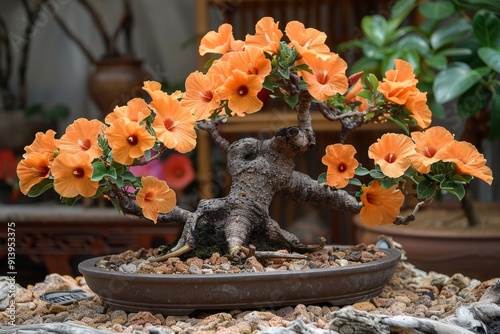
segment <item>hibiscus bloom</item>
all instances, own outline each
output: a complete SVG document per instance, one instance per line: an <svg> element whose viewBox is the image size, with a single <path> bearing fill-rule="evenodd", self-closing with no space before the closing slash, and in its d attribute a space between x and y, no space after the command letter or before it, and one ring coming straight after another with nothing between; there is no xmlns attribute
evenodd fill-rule
<svg viewBox="0 0 500 334"><path fill-rule="evenodd" d="M401 177L410 165L410 157L416 153L415 149L415 145L411 139L403 134L387 133L382 136L376 143L372 144L369 148L368 154L371 159L374 159L375 163L379 165L382 172L385 175L392 178Z"/></svg>
<svg viewBox="0 0 500 334"><path fill-rule="evenodd" d="M263 82L265 78L271 71L271 61L266 58L261 48L249 46L242 51L231 53L227 60L233 69L238 69L248 74L253 74L258 76L261 80Z"/></svg>
<svg viewBox="0 0 500 334"><path fill-rule="evenodd" d="M49 159L49 155L43 152L32 152L25 155L23 159L18 163L16 171L19 178L19 187L22 193L26 195L32 187L50 176L50 172L51 162Z"/></svg>
<svg viewBox="0 0 500 334"><path fill-rule="evenodd" d="M83 151L79 151L75 153L61 153L54 159L51 170L54 178L54 188L57 193L63 197L72 198L80 195L84 197L90 197L96 194L99 182L91 180L93 172L92 159L90 155Z"/></svg>
<svg viewBox="0 0 500 334"><path fill-rule="evenodd" d="M255 46L260 48L265 51L275 54L279 49L281 39L283 35L282 31L278 28L279 22L275 22L272 17L265 17L258 21L255 27L256 31L255 35L247 34L245 40L245 46Z"/></svg>
<svg viewBox="0 0 500 334"><path fill-rule="evenodd" d="M63 152L73 153L80 152L84 152L89 155L93 159L102 156L102 150L98 143L98 136L103 134L103 130L104 124L97 119L89 120L85 118L79 118L67 127L65 133L59 141L59 149Z"/></svg>
<svg viewBox="0 0 500 334"><path fill-rule="evenodd" d="M219 87L213 74L208 74L206 75L198 71L195 71L188 76L185 82L186 91L184 97L181 102L182 106L186 107L194 116L196 121L207 119L211 116L215 109L219 107L220 101L217 97L216 89Z"/></svg>
<svg viewBox="0 0 500 334"><path fill-rule="evenodd" d="M486 164L487 160L485 159L483 154L479 153L476 147L470 143L465 141L455 141L447 146L445 150L442 150L435 154L435 158L440 159L446 162L452 162L456 164L456 169L458 174L468 174L483 180L490 185L492 184L493 178L491 169Z"/></svg>
<svg viewBox="0 0 500 334"><path fill-rule="evenodd" d="M448 148L446 147L455 141L455 140L452 134L446 129L440 126L436 126L423 131L415 131L411 133L411 137L416 145L416 155L412 156L411 159L412 164L420 173L424 174L429 173L432 164L440 160L435 157L437 153Z"/></svg>
<svg viewBox="0 0 500 334"><path fill-rule="evenodd" d="M358 165L358 161L354 157L356 150L352 145L335 144L326 146L326 155L322 159L322 163L327 166L327 177L326 184L338 188L343 188L348 184L350 179L355 175L355 169Z"/></svg>
<svg viewBox="0 0 500 334"><path fill-rule="evenodd" d="M159 180L155 177L151 176L142 177L142 187L138 192L136 196L136 200L139 206L141 207L144 217L148 218L156 223L159 213L166 213L171 211L176 206L176 201L175 192L171 189L169 187L165 181Z"/></svg>
<svg viewBox="0 0 500 334"><path fill-rule="evenodd" d="M59 140L55 139L56 132L50 129L45 132L46 133L40 132L36 133L35 138L32 144L24 148L26 153L22 155L25 159L27 155L34 152L44 153L50 155L49 159L52 160L54 156L54 152L58 150L58 146Z"/></svg>
<svg viewBox="0 0 500 334"><path fill-rule="evenodd" d="M307 88L310 94L318 101L325 101L331 97L338 93L343 94L348 90L348 80L345 74L347 67L347 63L336 54L332 53L330 57L326 59L323 59L313 54L308 54L298 63L303 63L307 64L312 72L304 71L299 72L307 84Z"/></svg>
<svg viewBox="0 0 500 334"><path fill-rule="evenodd" d="M161 83L158 82L153 80L147 80L149 81L144 81L143 87L142 87L151 97L155 91L162 91L161 88Z"/></svg>
<svg viewBox="0 0 500 334"><path fill-rule="evenodd" d="M145 100L141 98L133 98L132 100L128 101L126 106L116 106L113 111L113 112L108 114L105 119L105 124L111 124L115 119L120 118L126 118L130 120L130 121L141 122L151 114L151 111L148 106Z"/></svg>
<svg viewBox="0 0 500 334"><path fill-rule="evenodd" d="M410 110L412 114L410 116L416 120L418 125L419 126L424 129L428 127L431 123L432 113L427 104L427 96L426 98L427 93L417 91L408 96L405 106L408 110Z"/></svg>
<svg viewBox="0 0 500 334"><path fill-rule="evenodd" d="M238 50L242 47L242 43L236 41L233 35L232 27L229 23L225 23L218 27L218 32L212 31L208 32L201 40L199 48L199 52L201 56L205 55L206 53L223 54L233 50L238 49Z"/></svg>
<svg viewBox="0 0 500 334"><path fill-rule="evenodd" d="M418 90L416 87L418 81L415 77L414 71L410 63L400 59L394 59L395 69L387 70L383 82L379 83L377 90L384 95L387 100L400 105L405 105L409 96Z"/></svg>
<svg viewBox="0 0 500 334"><path fill-rule="evenodd" d="M291 42L290 44L296 48L299 55L302 57L307 53L313 53L322 58L325 59L330 56L330 49L325 43L327 36L325 33L313 28L305 28L304 24L298 21L291 21L286 25L285 31Z"/></svg>
<svg viewBox="0 0 500 334"><path fill-rule="evenodd" d="M186 153L192 150L196 145L196 135L195 126L196 122L194 117L187 108L183 107L179 101L168 95L164 95L161 99L153 100L150 104L152 108L156 111L156 116L153 125L157 138L169 149L174 149L181 153Z"/></svg>
<svg viewBox="0 0 500 334"><path fill-rule="evenodd" d="M404 196L396 185L388 189L381 187L378 181L374 180L369 186L362 186L362 192L361 199L363 206L360 211L360 217L364 224L368 226L377 226L383 224L389 224L395 221L400 212L400 209L404 202Z"/></svg>
<svg viewBox="0 0 500 334"><path fill-rule="evenodd" d="M119 118L112 123L106 133L109 145L112 150L112 158L119 163L126 165L132 164L135 159L144 155L144 152L152 148L155 143L155 137L148 132L145 125L141 125L137 122L130 121L123 118Z"/></svg>
<svg viewBox="0 0 500 334"><path fill-rule="evenodd" d="M233 115L237 115L241 117L258 111L262 108L263 103L257 96L262 87L262 83L258 76L254 75L250 75L240 70L235 69L230 77L226 81L219 91L221 101L222 100L228 100L228 105L231 110Z"/></svg>
<svg viewBox="0 0 500 334"><path fill-rule="evenodd" d="M163 163L163 175L164 179L174 191L180 192L189 185L195 178L195 173L192 162L190 158L182 154L178 154L174 153Z"/></svg>

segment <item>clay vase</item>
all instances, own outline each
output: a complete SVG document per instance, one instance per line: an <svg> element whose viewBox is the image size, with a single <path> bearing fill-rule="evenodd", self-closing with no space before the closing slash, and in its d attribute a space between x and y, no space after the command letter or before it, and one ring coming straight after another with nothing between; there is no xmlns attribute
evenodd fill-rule
<svg viewBox="0 0 500 334"><path fill-rule="evenodd" d="M103 118L118 105L125 105L131 99L137 97L145 98L148 94L142 88L144 81L149 79L150 75L142 66L141 61L132 58L122 57L105 57L97 62L94 72L89 75L88 82L88 90L93 100L101 112Z"/></svg>

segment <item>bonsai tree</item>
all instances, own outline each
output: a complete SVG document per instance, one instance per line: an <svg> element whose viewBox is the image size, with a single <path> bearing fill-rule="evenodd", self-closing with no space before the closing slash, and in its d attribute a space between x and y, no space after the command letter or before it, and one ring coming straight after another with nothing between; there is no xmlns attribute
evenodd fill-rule
<svg viewBox="0 0 500 334"><path fill-rule="evenodd" d="M361 21L362 37L339 45L338 52L353 51L362 54L351 66L352 72L363 71L380 74L391 68L394 59L403 59L412 64L416 77L419 81L418 88L428 93L428 104L435 118L442 119L449 118L455 127L460 126L456 115L466 120L461 139L470 142L480 149L484 140L498 140L500 136L500 114L492 111L500 109L500 87L499 83L500 63L500 5L499 1L485 0L476 1L468 0L454 0L422 1L418 3L414 0L400 0L395 3L387 17L378 14L366 16ZM480 221L473 204L473 198L468 194L462 204L470 225L478 225ZM409 24L409 19L418 9L419 23L415 25Z"/></svg>
<svg viewBox="0 0 500 334"><path fill-rule="evenodd" d="M277 247L299 252L310 252L324 247L324 238L315 245L304 245L297 237L282 229L269 214L269 206L274 196L283 196L296 201L328 206L336 210L358 213L365 224L406 224L413 220L418 209L431 201L441 188L460 198L464 197L464 184L477 177L490 184L493 178L484 158L472 144L455 140L443 127L430 127L431 113L426 103L426 94L419 90L412 65L398 58L381 81L372 73L360 73L347 78L347 63L325 45L326 35L297 21L288 22L283 33L272 17L265 17L256 23L256 32L243 41L234 39L231 25L224 24L201 39L200 54L213 53L220 56L208 63L206 72L195 71L187 77L184 92L165 93L158 82L146 81L143 88L149 95L150 101L135 98L106 116L104 122L82 118L75 120L58 140L52 130L37 134L17 167L22 192L33 197L53 187L63 202L72 205L82 197L106 196L122 213L149 219L156 223L183 222L184 228L178 243L166 254L159 256L157 260L180 255L200 246L241 258L253 253L252 244L258 248ZM176 195L166 182L151 176L137 177L130 172L130 166L148 164L169 149L185 154L196 147L196 129L207 131L227 156L227 166L232 178L231 189L226 197L201 200L193 213L176 206ZM283 100L297 116L296 126L279 129L271 139L264 140L248 137L230 143L217 131L217 124L231 117L241 117L260 111L263 105L256 95L263 89L269 90L274 98ZM311 120L311 112L319 112L329 121L339 121L343 128L338 142L329 145L322 160L328 170L316 179L294 170L294 159L315 146L315 136ZM342 143L352 130L366 123L394 122L402 127L404 133L387 133L369 147L368 156L375 161L375 169L369 170L357 163L354 146ZM399 216L406 197L415 197L419 200L410 216ZM409 178L417 185L415 189L404 186ZM428 130L410 132L410 125Z"/></svg>

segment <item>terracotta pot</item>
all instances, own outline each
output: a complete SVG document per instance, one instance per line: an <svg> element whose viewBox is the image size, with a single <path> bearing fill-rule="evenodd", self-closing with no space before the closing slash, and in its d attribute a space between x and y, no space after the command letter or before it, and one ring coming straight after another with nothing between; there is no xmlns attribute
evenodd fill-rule
<svg viewBox="0 0 500 334"><path fill-rule="evenodd" d="M289 305L321 303L326 302L335 305L345 305L371 298L380 294L395 272L401 253L395 249L383 249L387 256L376 261L341 267L292 271L281 271L258 273L182 275L134 274L110 271L96 268L95 264L104 257L89 259L79 264L79 269L90 289L98 295L109 306L131 312L146 311L171 315L185 315L197 310L218 310L260 308Z"/></svg>
<svg viewBox="0 0 500 334"><path fill-rule="evenodd" d="M147 94L142 88L144 81L150 78L149 73L143 69L141 62L137 59L117 57L107 57L97 62L95 70L88 78L88 87L90 95L102 113L103 118L118 105L124 105L131 99L135 97L140 97L145 98Z"/></svg>
<svg viewBox="0 0 500 334"><path fill-rule="evenodd" d="M418 227L419 215L417 212L417 220L410 223L416 227L388 225L373 227L364 226L358 216L354 216L354 238L356 243L375 244L381 235L389 236L396 242L401 244L405 252L409 262L424 271L436 271L450 276L456 273L461 273L471 278L475 278L483 281L493 278L500 277L500 228L496 231L458 231L442 227L438 229L426 230ZM449 210L450 213L455 213L460 209ZM498 208L498 203L493 207ZM431 207L425 210L433 210Z"/></svg>

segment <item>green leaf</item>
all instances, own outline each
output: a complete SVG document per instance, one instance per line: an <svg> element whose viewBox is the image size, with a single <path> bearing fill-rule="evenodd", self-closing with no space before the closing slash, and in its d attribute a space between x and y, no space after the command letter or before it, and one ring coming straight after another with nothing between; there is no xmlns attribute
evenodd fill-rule
<svg viewBox="0 0 500 334"><path fill-rule="evenodd" d="M441 184L441 189L455 196L460 200L462 200L465 194L465 189L463 184L461 183L451 181L447 181L442 183Z"/></svg>
<svg viewBox="0 0 500 334"><path fill-rule="evenodd" d="M463 116L468 117L486 108L490 100L492 94L491 94L490 90L480 83L478 83L462 94L459 99L457 105L458 113Z"/></svg>
<svg viewBox="0 0 500 334"><path fill-rule="evenodd" d="M363 90L361 91L357 93L356 92L356 96L359 96L365 99L369 99L368 100L372 98L373 96L372 92L368 90Z"/></svg>
<svg viewBox="0 0 500 334"><path fill-rule="evenodd" d="M357 73L362 71L370 73L375 73L379 71L380 65L380 60L369 57L362 57L351 66L350 71L351 74Z"/></svg>
<svg viewBox="0 0 500 334"><path fill-rule="evenodd" d="M425 63L429 65L431 67L438 70L442 70L446 69L448 61L447 60L446 56L439 54L431 56L430 56L424 59Z"/></svg>
<svg viewBox="0 0 500 334"><path fill-rule="evenodd" d="M27 195L29 197L35 197L39 196L49 189L53 188L53 179L45 178L47 179L44 179L40 182L32 187L29 191Z"/></svg>
<svg viewBox="0 0 500 334"><path fill-rule="evenodd" d="M370 176L371 177L375 179L382 179L386 177L381 171L377 170L371 170L369 174Z"/></svg>
<svg viewBox="0 0 500 334"><path fill-rule="evenodd" d="M500 37L500 19L494 13L490 11L485 9L481 9L475 14L472 22L474 29L474 33L476 37L480 42L483 46L490 47L494 47L498 46L498 42Z"/></svg>
<svg viewBox="0 0 500 334"><path fill-rule="evenodd" d="M489 137L492 140L496 140L500 139L500 82L493 85L494 92L492 97L491 120L491 125Z"/></svg>
<svg viewBox="0 0 500 334"><path fill-rule="evenodd" d="M104 177L109 176L115 179L116 179L117 176L116 169L111 167L108 168L102 161L97 160L92 163L93 169L94 167L93 173L91 179L93 181L101 181Z"/></svg>
<svg viewBox="0 0 500 334"><path fill-rule="evenodd" d="M349 184L352 185L356 186L361 187L362 185L361 181L355 178L351 178L349 181Z"/></svg>
<svg viewBox="0 0 500 334"><path fill-rule="evenodd" d="M379 47L384 45L386 40L387 34L387 20L381 15L374 15L370 16L364 16L361 22L361 27L365 36L374 44Z"/></svg>
<svg viewBox="0 0 500 334"><path fill-rule="evenodd" d="M500 9L500 3L496 0L455 0L455 1L460 7L469 8L477 8L482 6L483 5L490 6L493 8Z"/></svg>
<svg viewBox="0 0 500 334"><path fill-rule="evenodd" d="M419 10L422 15L428 19L433 20L442 20L451 16L455 13L455 8L454 4L450 1L442 1L432 2L428 1L420 4L419 6Z"/></svg>
<svg viewBox="0 0 500 334"><path fill-rule="evenodd" d="M369 89L373 92L377 91L377 90L379 83L379 82L376 76L372 73L370 73L366 78L365 83Z"/></svg>
<svg viewBox="0 0 500 334"><path fill-rule="evenodd" d="M369 170L361 165L362 164L358 164L358 165L355 170L355 174L359 176L364 176L369 174L370 172L370 170Z"/></svg>
<svg viewBox="0 0 500 334"><path fill-rule="evenodd" d="M458 41L463 39L472 33L473 28L469 22L462 18L461 18L442 27L436 30L431 34L430 38L430 42L433 49L439 49L446 45L450 45Z"/></svg>
<svg viewBox="0 0 500 334"><path fill-rule="evenodd" d="M419 34L412 33L407 35L403 37L398 41L397 46L399 50L416 50L419 54L423 55L427 55L430 51L430 47L426 38Z"/></svg>
<svg viewBox="0 0 500 334"><path fill-rule="evenodd" d="M456 47L452 48L447 48L442 50L435 54L438 55L447 57L454 56L468 56L472 54L473 53L471 49L470 48L462 47Z"/></svg>
<svg viewBox="0 0 500 334"><path fill-rule="evenodd" d="M327 174L325 173L323 173L319 175L317 179L318 183L322 184L326 183L326 176Z"/></svg>
<svg viewBox="0 0 500 334"><path fill-rule="evenodd" d="M420 199L428 199L433 198L439 189L438 185L427 178L417 184L417 197Z"/></svg>
<svg viewBox="0 0 500 334"><path fill-rule="evenodd" d="M489 73L489 68L485 67L477 68L472 71L466 63L454 63L454 66L440 72L436 77L433 86L433 91L437 102L443 104L456 98L473 86Z"/></svg>
<svg viewBox="0 0 500 334"><path fill-rule="evenodd" d="M393 187L398 184L398 179L386 178L381 180L380 185L382 187L385 189L389 189Z"/></svg>
<svg viewBox="0 0 500 334"><path fill-rule="evenodd" d="M397 29L413 10L416 6L416 0L399 0L392 6L391 11L390 17L387 24L387 28L388 34L393 35L393 33L397 31ZM393 41L394 36L388 39Z"/></svg>
<svg viewBox="0 0 500 334"><path fill-rule="evenodd" d="M286 103L293 109L298 103L299 99L298 94L294 94L296 95L288 96L290 95L285 95L283 98Z"/></svg>
<svg viewBox="0 0 500 334"><path fill-rule="evenodd" d="M61 198L61 203L65 204L69 206L73 206L82 196L80 195L78 195L72 198L62 197Z"/></svg>
<svg viewBox="0 0 500 334"><path fill-rule="evenodd" d="M478 54L482 61L488 66L495 71L495 72L500 73L500 50L498 49L491 48L487 47L483 47L478 49Z"/></svg>

